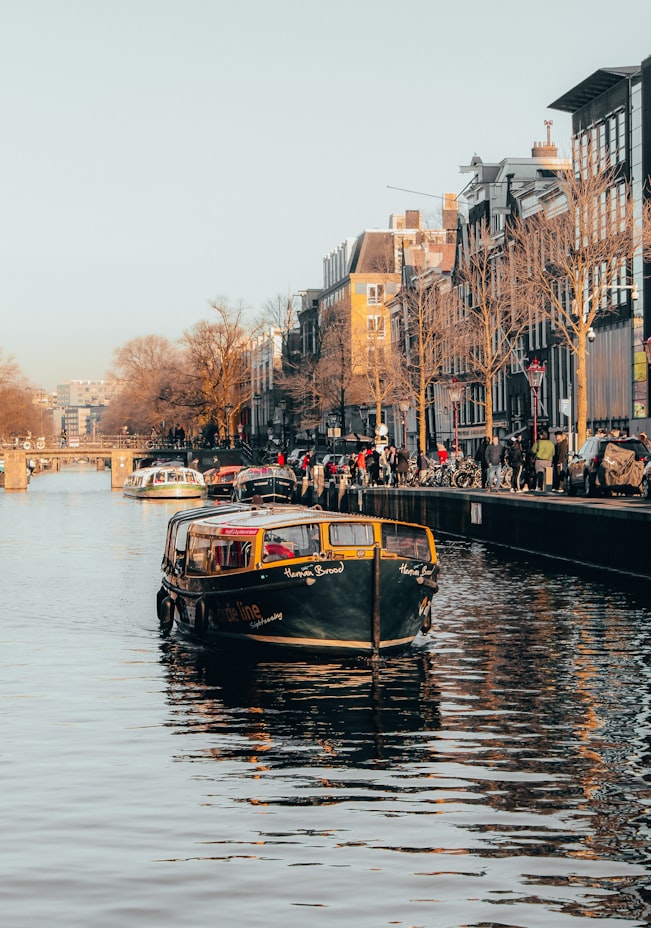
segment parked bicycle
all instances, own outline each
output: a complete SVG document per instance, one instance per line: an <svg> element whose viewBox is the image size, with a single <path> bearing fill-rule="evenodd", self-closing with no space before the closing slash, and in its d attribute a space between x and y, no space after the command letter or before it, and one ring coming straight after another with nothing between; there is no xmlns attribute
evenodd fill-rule
<svg viewBox="0 0 651 928"><path fill-rule="evenodd" d="M453 476L453 485L458 488L462 489L479 488L482 486L482 473L481 466L471 457L467 456L459 461Z"/></svg>

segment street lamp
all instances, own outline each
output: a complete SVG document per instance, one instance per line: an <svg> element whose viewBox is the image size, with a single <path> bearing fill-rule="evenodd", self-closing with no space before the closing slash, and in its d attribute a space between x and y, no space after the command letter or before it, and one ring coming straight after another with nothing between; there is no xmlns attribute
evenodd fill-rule
<svg viewBox="0 0 651 928"><path fill-rule="evenodd" d="M225 405L226 419L226 438L228 447L230 447L231 431L231 416L233 409L233 405L229 403Z"/></svg>
<svg viewBox="0 0 651 928"><path fill-rule="evenodd" d="M259 447L259 411L260 403L262 398L259 393L255 393L252 398L254 406L254 428L255 442Z"/></svg>
<svg viewBox="0 0 651 928"><path fill-rule="evenodd" d="M285 415L287 407L287 400L282 398L279 402L279 407L281 411L282 420L281 421L281 439L282 447L283 451L286 451L285 428Z"/></svg>
<svg viewBox="0 0 651 928"><path fill-rule="evenodd" d="M528 366L525 371L533 398L533 439L535 443L538 438L538 405L539 393L546 370L546 365L539 362L535 357Z"/></svg>
<svg viewBox="0 0 651 928"><path fill-rule="evenodd" d="M458 458L459 452L458 427L459 423L459 408L465 392L465 385L458 381L457 377L453 377L448 386L449 397L453 408L454 434L454 446L455 458Z"/></svg>
<svg viewBox="0 0 651 928"><path fill-rule="evenodd" d="M403 440L402 444L405 449L407 448L407 426L406 422L407 418L407 414L411 405L410 399L407 397L403 397L398 403L402 418Z"/></svg>

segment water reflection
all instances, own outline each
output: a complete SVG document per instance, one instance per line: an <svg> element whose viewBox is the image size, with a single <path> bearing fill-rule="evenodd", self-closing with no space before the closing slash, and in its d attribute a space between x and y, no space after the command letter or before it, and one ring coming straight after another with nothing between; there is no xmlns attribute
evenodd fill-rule
<svg viewBox="0 0 651 928"><path fill-rule="evenodd" d="M377 865L393 883L396 868L414 883L412 898L439 911L462 900L467 924L536 926L596 925L617 919L619 924L645 925L651 916L647 886L649 864L650 613L631 595L565 573L548 574L533 562L501 563L498 556L473 544L442 543L441 553L445 568L437 622L428 647L420 653L387 661L379 667L266 662L239 664L171 638L160 645L168 680L169 722L181 739L178 760L202 765L209 800L224 808L224 795L234 794L234 802L284 811L284 836L296 841L309 830L324 836L325 821L318 811L328 809L327 839ZM262 828L260 841L275 843L279 834ZM355 837L347 834L355 814Z"/></svg>
<svg viewBox="0 0 651 928"><path fill-rule="evenodd" d="M437 730L440 721L433 677L429 671L430 653L396 659L376 667L365 663L341 663L240 661L234 663L228 656L194 648L178 640L170 640L161 645L162 659L169 676L169 699L173 706L173 724L187 733L228 734L241 733L246 739L245 754L252 745L265 751L265 763L283 768L294 764L313 765L334 760L350 766L372 762L394 763L413 758L413 750L419 750L420 739L409 738L411 734ZM218 757L241 757L242 744L227 742ZM213 747L204 749L215 759Z"/></svg>

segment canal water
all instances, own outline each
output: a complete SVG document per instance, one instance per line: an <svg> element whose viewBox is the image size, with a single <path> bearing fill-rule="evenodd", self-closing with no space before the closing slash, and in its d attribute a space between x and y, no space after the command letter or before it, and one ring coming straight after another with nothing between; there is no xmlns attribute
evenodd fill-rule
<svg viewBox="0 0 651 928"><path fill-rule="evenodd" d="M33 478L26 493L0 492L0 633L1 919L10 928L213 927L386 926L556 928L650 925L651 919L650 857L651 753L651 611L642 593L580 577L545 563L511 559L476 544L440 538L441 584L433 633L416 651L372 669L362 664L234 663L159 633L155 604L166 523L182 503L136 501L110 489L110 474L80 465Z"/></svg>

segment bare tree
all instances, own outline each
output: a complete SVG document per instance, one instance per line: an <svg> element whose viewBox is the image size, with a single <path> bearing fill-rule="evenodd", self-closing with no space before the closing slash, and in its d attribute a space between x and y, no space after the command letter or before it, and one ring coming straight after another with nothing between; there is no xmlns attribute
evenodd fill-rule
<svg viewBox="0 0 651 928"><path fill-rule="evenodd" d="M460 240L457 266L455 270L455 282L460 288L464 304L459 320L465 340L465 362L472 378L483 386L484 398L480 402L485 408L486 435L493 434L493 392L495 380L513 360L513 349L531 321L528 307L521 288L517 286L512 265L512 250L510 246L500 247L491 233L487 219L483 218L477 224L463 228Z"/></svg>
<svg viewBox="0 0 651 928"><path fill-rule="evenodd" d="M402 289L398 295L401 316L397 328L401 333L403 344L394 348L402 354L394 355L390 361L394 371L393 387L395 399L399 400L402 395L414 396L418 417L418 446L425 450L427 446L427 411L432 385L443 378L456 357L464 353L465 330L458 314L458 301L456 295L449 287L449 281L434 273L425 274L416 278L410 286Z"/></svg>
<svg viewBox="0 0 651 928"><path fill-rule="evenodd" d="M4 355L0 348L0 436L5 440L15 437L25 435L29 432L36 432L40 425L40 417L39 412L33 402L31 390L26 382L18 365L13 357Z"/></svg>
<svg viewBox="0 0 651 928"><path fill-rule="evenodd" d="M612 295L614 291L631 288L629 271L636 235L632 202L626 180L604 162L594 147L585 150L573 167L559 172L556 194L542 199L540 211L528 218L516 220L511 231L514 244L512 265L520 290L527 292L527 302L537 311L537 318L532 317L531 322L546 320L576 361L577 435L579 446L584 442L587 431L587 344L594 322L614 314Z"/></svg>
<svg viewBox="0 0 651 928"><path fill-rule="evenodd" d="M193 412L199 426L203 428L211 423L216 424L221 435L233 434L232 423L240 418L241 409L251 401L250 341L251 333L243 324L243 308L232 309L226 303L214 301L210 304L217 314L217 322L200 321L182 336L183 353L182 366L183 373L177 384L177 393L180 403Z"/></svg>
<svg viewBox="0 0 651 928"><path fill-rule="evenodd" d="M148 335L131 340L114 352L114 371L108 376L122 383L122 390L106 411L102 420L102 426L105 431L118 431L125 423L135 432L147 432L154 428L160 428L160 424L179 414L175 397L175 384L179 366L179 356L177 348L166 338L156 335Z"/></svg>
<svg viewBox="0 0 651 928"><path fill-rule="evenodd" d="M382 311L374 315L367 316L367 329L356 332L352 340L350 393L354 402L370 399L375 407L377 425L381 422L383 406L394 400L400 379L400 370L404 363L404 357L398 357L391 342L388 313L382 306Z"/></svg>

